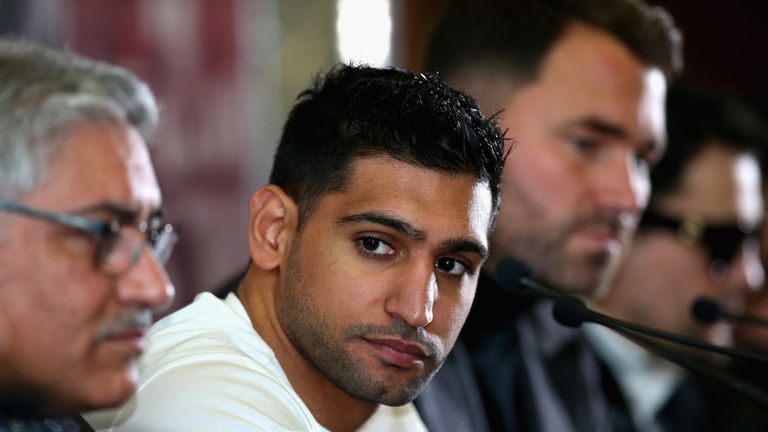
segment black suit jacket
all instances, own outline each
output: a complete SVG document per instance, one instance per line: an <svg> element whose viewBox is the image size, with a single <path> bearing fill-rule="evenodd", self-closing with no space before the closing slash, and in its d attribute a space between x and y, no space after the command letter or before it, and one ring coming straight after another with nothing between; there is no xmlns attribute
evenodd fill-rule
<svg viewBox="0 0 768 432"><path fill-rule="evenodd" d="M474 376L470 358L465 345L459 340L438 373L441 378L433 380L414 402L422 419L430 431L437 432L441 431L460 432L484 432L490 430L487 423L480 393Z"/></svg>
<svg viewBox="0 0 768 432"><path fill-rule="evenodd" d="M529 303L529 299L506 293L488 277L481 275L478 286L476 298L460 337L445 363L415 401L417 407L424 422L431 431L477 431L516 430L502 427L503 424L516 424L518 418L516 410L501 409L509 403L514 392L507 393L494 391L501 386L488 386L489 373L499 381L511 385L520 374L516 371L520 365L519 358L514 357L516 333L509 330L514 322L514 317L524 308L522 303ZM472 357L478 346L497 347L498 355ZM492 358L505 353L510 353L509 361L497 362ZM504 335L505 340L495 344L497 331ZM491 365L487 366L483 359L488 359Z"/></svg>
<svg viewBox="0 0 768 432"><path fill-rule="evenodd" d="M468 430L565 432L572 431L610 431L609 413L600 390L598 364L575 330L563 328L551 318L545 304L528 297L510 293L502 289L491 279L484 276L479 282L477 297L461 335L458 347L417 400L417 406L424 421L433 430ZM482 409L478 410L476 404L467 401L478 394ZM447 422L440 420L441 416L453 419ZM564 360L561 353L569 354ZM461 425L463 429L457 429L454 425ZM460 385L464 390L458 391Z"/></svg>

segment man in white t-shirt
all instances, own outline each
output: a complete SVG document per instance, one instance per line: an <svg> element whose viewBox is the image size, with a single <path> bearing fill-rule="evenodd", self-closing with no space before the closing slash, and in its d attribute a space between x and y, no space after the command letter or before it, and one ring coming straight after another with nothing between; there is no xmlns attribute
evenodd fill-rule
<svg viewBox="0 0 768 432"><path fill-rule="evenodd" d="M488 238L499 204L499 184L505 155L503 137L495 122L485 119L470 98L449 88L434 75L367 67L339 66L300 95L286 123L269 183L251 196L248 235L251 264L237 291L222 301L209 294L201 294L194 303L159 322L151 331L148 351L142 362L142 383L136 397L117 412L87 416L97 428L144 431L175 430L425 430L411 402L444 361L456 339L474 297L479 270L487 255Z"/></svg>

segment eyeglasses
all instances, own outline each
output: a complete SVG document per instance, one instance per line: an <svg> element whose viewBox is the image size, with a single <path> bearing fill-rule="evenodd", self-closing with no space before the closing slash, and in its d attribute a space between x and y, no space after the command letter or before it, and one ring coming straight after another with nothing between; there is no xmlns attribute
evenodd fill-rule
<svg viewBox="0 0 768 432"><path fill-rule="evenodd" d="M711 262L710 271L715 279L721 279L727 274L729 266L740 253L744 244L753 244L758 248L761 225L751 228L744 227L737 223L725 224L708 224L701 215L693 214L680 219L662 215L648 208L639 222L640 229L655 228L662 228L676 233L680 241L690 246L702 245L706 248Z"/></svg>
<svg viewBox="0 0 768 432"><path fill-rule="evenodd" d="M70 227L87 233L96 237L98 242L93 259L93 263L96 268L115 277L125 273L137 263L147 244L151 247L158 262L163 265L167 262L178 239L178 234L171 224L163 224L158 222L141 222L138 227L123 226L116 220L105 222L77 215L55 212L33 208L9 201L0 199L0 211L14 213Z"/></svg>

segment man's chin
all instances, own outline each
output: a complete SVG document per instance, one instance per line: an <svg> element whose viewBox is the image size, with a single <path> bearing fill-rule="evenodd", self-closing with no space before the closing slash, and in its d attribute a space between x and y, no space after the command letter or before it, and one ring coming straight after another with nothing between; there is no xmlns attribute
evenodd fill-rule
<svg viewBox="0 0 768 432"><path fill-rule="evenodd" d="M390 406L402 406L412 401L418 396L435 373L430 373L428 377L420 377L416 379L405 382L399 383L394 382L391 378L378 381L378 389L369 388L368 390L348 388L346 391L359 399L376 404L380 404Z"/></svg>
<svg viewBox="0 0 768 432"><path fill-rule="evenodd" d="M74 412L79 412L103 409L121 405L128 401L135 393L137 389L139 380L139 372L137 367L132 361L131 364L119 370L103 374L95 380L91 381L86 386L84 381L81 389L88 393L83 394L79 406Z"/></svg>
<svg viewBox="0 0 768 432"><path fill-rule="evenodd" d="M378 399L371 402L394 407L404 405L414 400L422 390L424 386L420 385L415 388L410 387L394 391L388 392Z"/></svg>
<svg viewBox="0 0 768 432"><path fill-rule="evenodd" d="M605 293L609 289L611 280L616 270L616 266L611 264L608 255L604 255L593 259L583 260L564 267L559 273L555 271L551 283L559 291L565 294L583 297L596 298Z"/></svg>

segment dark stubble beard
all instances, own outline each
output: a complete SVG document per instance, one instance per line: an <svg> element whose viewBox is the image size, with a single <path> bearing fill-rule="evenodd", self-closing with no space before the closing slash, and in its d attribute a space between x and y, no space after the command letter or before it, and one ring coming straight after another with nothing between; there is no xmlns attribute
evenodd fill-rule
<svg viewBox="0 0 768 432"><path fill-rule="evenodd" d="M278 315L281 325L292 343L303 357L309 361L315 368L337 386L354 397L373 403L395 406L406 404L414 399L437 370L436 364L441 364L445 356L434 341L430 339L422 328L413 328L401 321L395 321L389 326L377 326L369 324L358 324L339 329L313 301L303 288L305 280L298 258L298 243L290 253L281 290L282 294L277 304ZM345 342L362 337L386 336L414 341L422 345L433 355L430 362L425 362L425 371L419 378L400 387L393 387L395 383L383 381L374 376L347 351Z"/></svg>
<svg viewBox="0 0 768 432"><path fill-rule="evenodd" d="M506 241L512 242L506 249L511 251L513 255L526 261L531 267L537 279L569 295L592 296L613 273L618 263L619 255L603 251L577 256L566 255L566 244L574 233L589 226L603 225L622 233L628 228L619 221L617 216L606 215L588 216L571 221L568 225L535 232L521 232Z"/></svg>

